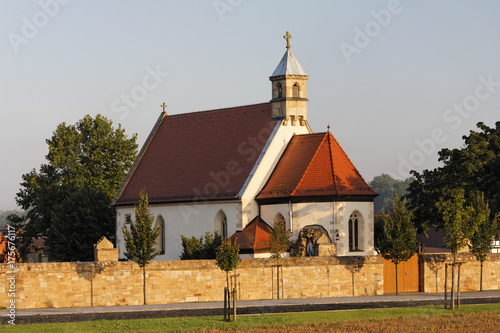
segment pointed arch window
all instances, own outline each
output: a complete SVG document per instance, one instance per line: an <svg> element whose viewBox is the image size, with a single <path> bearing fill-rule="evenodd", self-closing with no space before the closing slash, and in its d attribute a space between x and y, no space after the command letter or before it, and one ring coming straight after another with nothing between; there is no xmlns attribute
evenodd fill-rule
<svg viewBox="0 0 500 333"><path fill-rule="evenodd" d="M363 217L360 213L356 211L356 212L352 213L349 219L349 251L352 252L359 251L363 251L363 247L365 244L365 240L364 233L365 227L363 221Z"/></svg>
<svg viewBox="0 0 500 333"><path fill-rule="evenodd" d="M286 222L282 214L280 213L278 213L275 217L273 221L275 224L279 222L280 223L286 223Z"/></svg>
<svg viewBox="0 0 500 333"><path fill-rule="evenodd" d="M156 249L160 251L160 254L164 254L165 252L165 225L164 220L161 215L157 217L156 221L156 225L160 226L160 233L156 241Z"/></svg>
<svg viewBox="0 0 500 333"><path fill-rule="evenodd" d="M225 214L221 209L217 214L215 218L215 232L216 232L220 235L221 235L224 240L228 238L228 234L227 219Z"/></svg>
<svg viewBox="0 0 500 333"><path fill-rule="evenodd" d="M356 213L351 214L348 224L349 234L349 251L353 252L354 251L362 251L360 248L360 230L362 227L361 222L361 217L359 213L355 212Z"/></svg>

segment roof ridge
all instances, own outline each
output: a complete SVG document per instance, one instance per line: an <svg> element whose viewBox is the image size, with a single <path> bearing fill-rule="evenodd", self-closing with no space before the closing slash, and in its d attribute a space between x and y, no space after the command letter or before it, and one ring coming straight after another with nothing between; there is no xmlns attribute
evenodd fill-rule
<svg viewBox="0 0 500 333"><path fill-rule="evenodd" d="M295 194L297 190L300 186L303 180L305 179L306 175L307 174L321 147L321 145L324 141L324 137L323 139L319 144L314 154L310 160L307 166L295 188L290 194L290 196L296 195Z"/></svg>
<svg viewBox="0 0 500 333"><path fill-rule="evenodd" d="M310 133L296 134L293 135L297 136L307 136L322 135L326 134L328 132L317 132L315 133Z"/></svg>
<svg viewBox="0 0 500 333"><path fill-rule="evenodd" d="M170 114L169 113L168 118L194 114L213 112L228 110L232 109L249 107L261 105L270 104L270 102L263 102L261 103L249 104L231 107L227 107L215 109L204 110L188 112L175 114Z"/></svg>
<svg viewBox="0 0 500 333"><path fill-rule="evenodd" d="M331 165L332 177L333 184L335 189L335 192L338 193L338 190L335 177L335 172L333 160L331 143L330 140L330 136L334 137L332 136L334 135L330 133L332 132L328 132L326 136L328 137L329 156ZM352 162L351 163L352 165Z"/></svg>
<svg viewBox="0 0 500 333"><path fill-rule="evenodd" d="M353 169L355 172L366 185L367 186L371 189L371 188L361 175L350 159L346 152L344 151L342 147L338 142L334 136L330 133L333 139L337 144L338 148L340 149L345 156L347 160L353 168ZM333 156L332 159L333 161Z"/></svg>

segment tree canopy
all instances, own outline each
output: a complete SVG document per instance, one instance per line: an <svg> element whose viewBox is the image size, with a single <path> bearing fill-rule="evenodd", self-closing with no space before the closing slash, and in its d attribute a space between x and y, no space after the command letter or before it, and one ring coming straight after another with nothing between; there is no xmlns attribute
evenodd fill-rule
<svg viewBox="0 0 500 333"><path fill-rule="evenodd" d="M440 162L444 165L432 170L425 170L420 173L413 170L411 173L415 179L410 183L408 196L409 200L408 207L414 211L415 219L420 231L428 224L436 225L443 230L443 212L436 205L445 194L448 189L460 188L464 189L464 197L467 202L471 202L473 193L478 192L483 192L486 200L490 203L491 217L500 211L500 172L500 121L492 129L481 122L477 124L479 131L470 131L469 135L463 135L464 147L453 149L443 149L438 153Z"/></svg>
<svg viewBox="0 0 500 333"><path fill-rule="evenodd" d="M476 259L482 262L486 260L487 256L491 249L493 239L496 234L498 227L498 215L491 219L489 206L484 197L484 193L474 193L472 205L472 217L473 222L476 227L474 232L470 236L470 244L471 252L475 255Z"/></svg>
<svg viewBox="0 0 500 333"><path fill-rule="evenodd" d="M393 208L393 204L396 196L400 198L406 196L409 185L413 179L412 178L408 178L404 180L399 180L395 179L388 174L383 173L383 174L374 177L372 181L368 184L380 195L374 199L374 208L375 214L388 214L392 212Z"/></svg>
<svg viewBox="0 0 500 333"><path fill-rule="evenodd" d="M60 124L54 132L51 138L46 140L49 151L46 157L48 163L41 165L39 171L34 170L22 176L21 188L16 197L17 204L26 211L23 237L28 244L33 237L46 237L50 257L68 260L88 260L87 250L92 250L95 242L103 235L113 239L114 229L110 227L114 222L114 213L102 208L109 205L135 159L137 152L136 134L128 138L120 125L115 130L111 121L99 114L94 119L88 114L74 125ZM79 256L77 251L74 257L68 258L64 253L66 242L78 243L78 247L88 249ZM82 235L83 230L94 235L83 242ZM81 201L75 200L75 196L81 199L83 195L90 196ZM76 212L72 215L67 209L72 206ZM91 212L95 207L97 211Z"/></svg>
<svg viewBox="0 0 500 333"><path fill-rule="evenodd" d="M133 261L143 268L155 257L159 254L160 250L156 250L156 241L161 231L161 227L158 225L154 226L154 215L151 213L146 192L144 189L140 192L140 198L139 202L135 207L135 221L130 224L130 230L126 225L122 227L122 230L124 235L126 251L125 255L128 259Z"/></svg>
<svg viewBox="0 0 500 333"><path fill-rule="evenodd" d="M290 238L291 234L286 228L285 222L282 218L275 221L272 229L269 235L269 246L271 255L270 257L277 260L282 257L283 253L287 252L290 247Z"/></svg>
<svg viewBox="0 0 500 333"><path fill-rule="evenodd" d="M183 251L180 257L181 260L198 259L215 259L216 255L216 250L222 243L222 237L216 232L214 233L206 232L205 235L199 238L193 237L189 238L182 235L181 236Z"/></svg>
<svg viewBox="0 0 500 333"><path fill-rule="evenodd" d="M391 261L396 265L403 261L409 260L418 250L418 242L416 236L417 232L412 220L413 216L411 212L406 211L405 204L405 200L400 201L398 197L396 197L393 203L393 213L384 217L383 231L379 241L377 251L386 259Z"/></svg>
<svg viewBox="0 0 500 333"><path fill-rule="evenodd" d="M466 202L463 189L458 188L445 191L445 194L436 205L443 217L445 236L445 244L450 249L455 261L455 257L459 250L467 246L470 236L476 231L477 227L476 220L472 218L473 208L465 203Z"/></svg>

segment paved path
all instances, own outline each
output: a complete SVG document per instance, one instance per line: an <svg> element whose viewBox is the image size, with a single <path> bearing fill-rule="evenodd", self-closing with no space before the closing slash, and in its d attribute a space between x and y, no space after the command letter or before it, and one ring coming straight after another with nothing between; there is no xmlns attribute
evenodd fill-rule
<svg viewBox="0 0 500 333"><path fill-rule="evenodd" d="M168 317L218 315L222 315L223 302L199 302L195 303L184 303L95 307L38 309L16 310L16 324L42 322L57 322L114 319L155 318ZM420 293L415 294L372 296L321 298L269 300L237 301L237 308L238 314L254 314L288 312L319 311L373 308L408 307L412 306L435 305L443 304L444 294L426 294ZM500 291L488 291L484 292L461 292L461 304L500 303ZM0 324L7 324L9 310L1 310L0 315Z"/></svg>

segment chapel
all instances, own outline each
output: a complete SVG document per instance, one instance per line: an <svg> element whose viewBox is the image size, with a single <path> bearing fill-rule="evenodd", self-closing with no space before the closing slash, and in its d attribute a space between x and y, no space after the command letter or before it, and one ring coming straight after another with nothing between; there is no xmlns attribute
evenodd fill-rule
<svg viewBox="0 0 500 333"><path fill-rule="evenodd" d="M291 34L286 32L286 51L271 76L271 100L264 103L180 114L168 114L164 108L118 192L113 203L116 210L116 242L120 258L124 258L125 244L121 228L134 221L134 205L138 202L140 190L145 189L156 224L161 225L161 233L157 240L157 247L161 252L154 260L178 260L182 252L181 236L200 238L207 232L218 232L225 239L230 238L239 242L241 258L269 257L269 233L275 221L284 221L293 241L301 238L315 250L308 250L307 255L321 255L320 246L327 247L329 255L344 256L374 255L374 216L373 201L377 194L366 183L328 128L327 132L313 133L308 123L307 94L307 81L309 77L290 49Z"/></svg>

